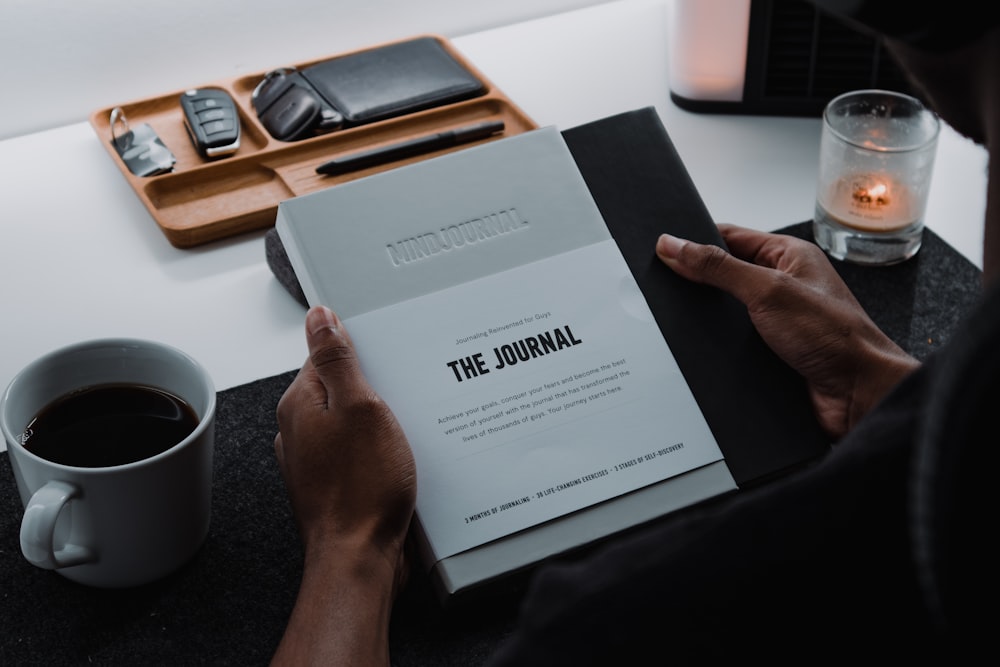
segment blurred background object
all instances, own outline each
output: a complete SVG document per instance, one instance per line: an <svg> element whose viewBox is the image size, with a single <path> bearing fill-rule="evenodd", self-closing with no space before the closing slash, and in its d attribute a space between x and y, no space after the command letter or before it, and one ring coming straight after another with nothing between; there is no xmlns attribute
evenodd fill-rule
<svg viewBox="0 0 1000 667"><path fill-rule="evenodd" d="M672 25L670 87L672 100L682 108L696 112L820 116L827 102L845 91L868 88L881 88L915 95L895 61L891 59L882 42L817 9L812 3L801 0L675 0Z"/></svg>

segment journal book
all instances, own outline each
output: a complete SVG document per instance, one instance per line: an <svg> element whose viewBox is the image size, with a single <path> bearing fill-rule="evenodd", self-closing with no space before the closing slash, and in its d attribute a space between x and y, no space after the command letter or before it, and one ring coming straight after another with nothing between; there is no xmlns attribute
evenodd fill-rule
<svg viewBox="0 0 1000 667"><path fill-rule="evenodd" d="M667 231L696 241L723 243L654 110L642 109L562 132L547 126L281 202L274 227L307 302L335 309L352 335L365 375L396 414L413 447L419 479L414 533L440 597L449 599L551 557L567 553L688 506L762 482L819 456L829 444L814 420L802 381L768 350L756 334L741 304L716 290L686 282L661 265L652 252L659 232Z"/></svg>

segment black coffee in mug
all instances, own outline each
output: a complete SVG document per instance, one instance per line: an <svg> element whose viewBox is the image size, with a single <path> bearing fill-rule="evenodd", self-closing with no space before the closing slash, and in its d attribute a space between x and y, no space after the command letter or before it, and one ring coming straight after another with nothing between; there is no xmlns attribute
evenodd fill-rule
<svg viewBox="0 0 1000 667"><path fill-rule="evenodd" d="M105 384L80 389L57 399L45 407L31 420L22 437L25 449L52 462L75 467L110 467L142 460L163 452L184 440L198 425L199 419L194 409L182 399L171 393L155 387L133 384Z"/></svg>

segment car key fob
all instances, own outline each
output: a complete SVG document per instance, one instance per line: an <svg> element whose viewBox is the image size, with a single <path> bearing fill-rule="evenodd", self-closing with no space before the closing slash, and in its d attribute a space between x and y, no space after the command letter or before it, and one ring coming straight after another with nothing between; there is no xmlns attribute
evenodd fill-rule
<svg viewBox="0 0 1000 667"><path fill-rule="evenodd" d="M180 102L183 110L185 127L199 154L206 159L220 158L235 153L240 145L240 124L237 107L229 94L220 89L210 88L191 89L181 95Z"/></svg>
<svg viewBox="0 0 1000 667"><path fill-rule="evenodd" d="M254 90L251 96L251 103L260 121L272 137L281 141L295 141L313 136L318 133L341 128L344 122L343 115L322 98L308 81L293 66L269 71Z"/></svg>

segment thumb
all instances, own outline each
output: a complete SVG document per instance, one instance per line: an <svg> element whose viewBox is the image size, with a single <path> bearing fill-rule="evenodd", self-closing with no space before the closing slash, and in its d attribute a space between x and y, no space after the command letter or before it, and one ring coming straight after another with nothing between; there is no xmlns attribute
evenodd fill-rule
<svg viewBox="0 0 1000 667"><path fill-rule="evenodd" d="M662 234L657 241L656 253L660 260L680 276L692 281L716 287L728 292L744 303L750 298L755 285L769 269L737 258L719 246L696 243L667 234Z"/></svg>
<svg viewBox="0 0 1000 667"><path fill-rule="evenodd" d="M306 336L310 361L321 382L325 385L329 393L354 387L364 382L352 342L344 326L334 312L324 306L315 306L308 311L306 318Z"/></svg>

